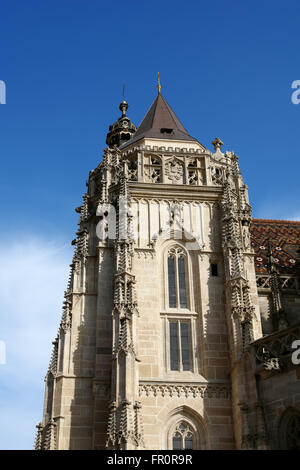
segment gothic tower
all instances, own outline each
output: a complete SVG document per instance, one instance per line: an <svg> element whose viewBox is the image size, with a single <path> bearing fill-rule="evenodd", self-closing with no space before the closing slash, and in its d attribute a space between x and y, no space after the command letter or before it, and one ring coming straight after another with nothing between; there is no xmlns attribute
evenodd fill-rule
<svg viewBox="0 0 300 470"><path fill-rule="evenodd" d="M128 106L124 100L119 107L123 115L110 127L102 161L89 175L87 190L81 206L76 209L80 216L69 282L65 294L62 318L45 381L46 387L43 420L38 426L36 449L217 449L266 448L264 420L251 368L248 345L262 336L254 265L249 230L251 215L247 187L244 183L238 163L238 157L231 151L222 152L223 143L217 137L213 142L213 153L189 134L163 97L159 85L157 96L137 130L126 114Z"/></svg>

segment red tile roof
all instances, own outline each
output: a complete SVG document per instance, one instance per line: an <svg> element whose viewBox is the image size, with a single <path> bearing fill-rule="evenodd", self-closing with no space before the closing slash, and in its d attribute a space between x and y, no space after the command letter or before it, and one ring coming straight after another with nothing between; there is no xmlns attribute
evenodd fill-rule
<svg viewBox="0 0 300 470"><path fill-rule="evenodd" d="M279 273L284 274L299 274L300 268L300 221L273 220L263 219L253 219L250 229L251 235L252 245L255 251L255 266L257 274L263 274L268 272L269 260L269 255L271 251Z"/></svg>

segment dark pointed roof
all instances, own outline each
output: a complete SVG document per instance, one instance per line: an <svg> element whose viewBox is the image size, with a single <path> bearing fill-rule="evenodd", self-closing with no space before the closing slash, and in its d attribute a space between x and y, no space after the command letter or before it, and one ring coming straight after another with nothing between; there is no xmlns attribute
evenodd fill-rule
<svg viewBox="0 0 300 470"><path fill-rule="evenodd" d="M120 147L122 149L144 138L152 138L168 140L176 140L197 141L197 139L193 138L184 127L169 105L160 93L158 94L132 139L131 139Z"/></svg>

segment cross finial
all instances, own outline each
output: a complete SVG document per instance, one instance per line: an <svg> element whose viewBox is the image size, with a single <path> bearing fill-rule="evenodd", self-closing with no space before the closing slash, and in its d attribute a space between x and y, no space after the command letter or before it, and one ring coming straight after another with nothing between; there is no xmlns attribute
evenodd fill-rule
<svg viewBox="0 0 300 470"><path fill-rule="evenodd" d="M224 144L217 136L212 142L213 147L214 145L215 152L216 152L221 149L221 148Z"/></svg>
<svg viewBox="0 0 300 470"><path fill-rule="evenodd" d="M123 83L123 88L122 95L124 101L125 93L125 83Z"/></svg>
<svg viewBox="0 0 300 470"><path fill-rule="evenodd" d="M161 93L161 87L162 89L160 82L160 75L158 71L157 83L158 83L157 85L158 93Z"/></svg>

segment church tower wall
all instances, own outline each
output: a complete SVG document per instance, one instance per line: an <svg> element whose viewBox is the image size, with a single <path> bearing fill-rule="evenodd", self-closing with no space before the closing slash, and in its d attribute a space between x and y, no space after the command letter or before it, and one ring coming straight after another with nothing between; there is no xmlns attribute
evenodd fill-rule
<svg viewBox="0 0 300 470"><path fill-rule="evenodd" d="M43 421L38 428L36 448L65 449L205 449L266 448L264 424L248 346L262 335L252 247L250 241L251 207L235 153L221 151L222 141L215 139L213 153L189 135L160 93L133 138L128 141L123 127L136 131L124 112L116 125L112 126L102 162L89 175L88 190L78 211L80 218L69 282L65 297L63 316L46 380L45 408Z"/></svg>

